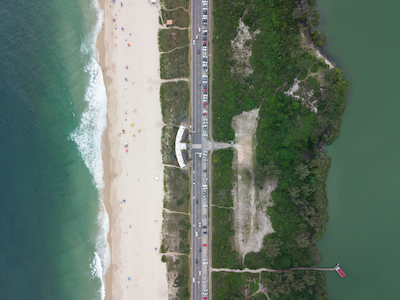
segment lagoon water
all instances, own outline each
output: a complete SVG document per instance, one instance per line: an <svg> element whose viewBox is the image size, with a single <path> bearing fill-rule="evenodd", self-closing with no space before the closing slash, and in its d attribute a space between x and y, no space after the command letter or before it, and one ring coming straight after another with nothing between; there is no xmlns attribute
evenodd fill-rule
<svg viewBox="0 0 400 300"><path fill-rule="evenodd" d="M20 0L16 1L3 1L0 11L0 229L0 299L32 299L101 299L103 291L102 279L108 264L108 247L105 237L109 220L104 213L99 191L102 187L101 137L106 123L106 99L102 76L96 61L95 44L102 18L97 1L87 0L51 1Z"/></svg>
<svg viewBox="0 0 400 300"><path fill-rule="evenodd" d="M321 19L321 31L326 34L327 40L324 50L350 81L350 87L347 98L348 102L341 129L341 136L328 149L328 153L333 159L327 182L329 205L328 210L330 218L325 235L318 244L324 261L319 266L334 266L338 261L348 277L341 279L335 272L327 272L327 289L332 300L379 300L399 299L400 287L398 283L400 263L400 183L400 102L399 98L400 74L400 17L400 2L395 0L376 1L372 0L318 0Z"/></svg>

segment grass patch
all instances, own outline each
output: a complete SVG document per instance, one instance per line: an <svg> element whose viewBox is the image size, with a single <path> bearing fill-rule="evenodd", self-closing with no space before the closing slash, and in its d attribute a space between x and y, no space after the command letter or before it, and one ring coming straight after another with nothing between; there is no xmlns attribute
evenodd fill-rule
<svg viewBox="0 0 400 300"><path fill-rule="evenodd" d="M245 299L245 295L244 293L246 281L246 275L238 273L216 272L212 272L213 299L217 300L240 299Z"/></svg>
<svg viewBox="0 0 400 300"><path fill-rule="evenodd" d="M180 81L176 82L170 82L161 84L160 93L161 105L163 120L164 124L177 124L181 123L184 119L188 117L189 113L189 103L190 99L189 92L189 87L188 82L184 81Z"/></svg>
<svg viewBox="0 0 400 300"><path fill-rule="evenodd" d="M212 161L212 165L213 171L212 170L213 198L213 204L221 206L229 207L233 207L233 200L231 192L233 187L232 183L234 178L233 174L234 174L232 167L233 157L233 149L223 149L217 151L213 153Z"/></svg>
<svg viewBox="0 0 400 300"><path fill-rule="evenodd" d="M170 210L188 213L189 212L190 196L189 182L189 178L188 174L185 174L182 170L177 168L165 167L164 170L164 184L165 196L164 207Z"/></svg>
<svg viewBox="0 0 400 300"><path fill-rule="evenodd" d="M161 2L164 6L165 8L170 9L176 8L178 7L182 7L186 9L187 10L189 10L189 0L161 0Z"/></svg>
<svg viewBox="0 0 400 300"><path fill-rule="evenodd" d="M161 54L160 61L160 75L161 79L185 78L189 77L189 46L178 49L171 52Z"/></svg>
<svg viewBox="0 0 400 300"><path fill-rule="evenodd" d="M182 46L189 45L189 39L188 30L170 29L161 29L158 33L158 39L160 52L166 52Z"/></svg>
<svg viewBox="0 0 400 300"><path fill-rule="evenodd" d="M233 210L220 208L214 206L212 209L212 228L213 232L212 247L213 254L212 266L215 268L226 268L243 269L243 267L239 253L233 248L233 239L235 232L233 228Z"/></svg>
<svg viewBox="0 0 400 300"><path fill-rule="evenodd" d="M164 126L162 129L162 148L161 150L163 163L165 164L178 166L177 157L176 159L175 150L175 140L178 129L179 128L175 127Z"/></svg>
<svg viewBox="0 0 400 300"><path fill-rule="evenodd" d="M161 9L162 19L164 23L165 24L168 19L172 19L173 21L174 26L181 28L185 28L189 27L189 13L183 9L181 8L180 8L173 11L166 11L165 9Z"/></svg>

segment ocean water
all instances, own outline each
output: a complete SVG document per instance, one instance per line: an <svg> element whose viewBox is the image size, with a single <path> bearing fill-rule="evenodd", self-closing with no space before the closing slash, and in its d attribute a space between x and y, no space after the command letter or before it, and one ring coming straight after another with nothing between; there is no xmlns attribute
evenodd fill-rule
<svg viewBox="0 0 400 300"><path fill-rule="evenodd" d="M109 249L106 239L108 228L108 219L101 197L103 166L101 156L102 142L101 138L106 125L106 109L107 101L101 71L97 63L95 43L104 17L96 0L43 1L35 0L19 0L15 1L3 1L0 10L0 267L0 299L102 299L104 295L103 277L109 263Z"/></svg>
<svg viewBox="0 0 400 300"><path fill-rule="evenodd" d="M342 279L334 272L327 272L327 288L331 300L352 300L356 299L371 300L385 300L400 299L400 287L398 283L400 263L400 240L399 236L400 226L400 187L399 183L400 173L399 139L400 125L400 103L399 99L400 65L399 49L400 45L400 19L398 15L400 8L400 2L395 0L374 1L370 0L318 0L321 19L321 30L326 34L327 40L324 50L350 80L350 86L347 96L347 107L343 119L340 138L328 147L328 154L333 158L327 181L327 191L329 202L328 212L330 217L326 233L318 244L323 259L321 266L333 266L339 261L347 277Z"/></svg>

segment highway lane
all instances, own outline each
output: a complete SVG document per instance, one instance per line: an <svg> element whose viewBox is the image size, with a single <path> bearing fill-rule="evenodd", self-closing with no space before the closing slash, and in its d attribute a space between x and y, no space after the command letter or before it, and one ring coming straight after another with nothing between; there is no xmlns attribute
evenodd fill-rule
<svg viewBox="0 0 400 300"><path fill-rule="evenodd" d="M208 193L208 189L203 188L207 181L203 179L207 174L202 171L205 169L203 147L203 143L205 139L203 130L203 119L209 116L202 116L207 110L203 105L203 80L207 78L207 70L203 71L203 56L208 57L207 48L203 48L203 34L208 25L204 26L203 17L204 6L203 1L198 0L194 0L192 7L192 70L192 160L192 180L194 181L192 192L192 290L192 299L198 300L209 296L202 293L207 289L208 267L203 260L208 258L207 247L202 245L207 243L207 235L202 232L208 230L201 227L207 226L208 219L203 216L208 216L202 205L207 204L207 197L203 197L203 193Z"/></svg>

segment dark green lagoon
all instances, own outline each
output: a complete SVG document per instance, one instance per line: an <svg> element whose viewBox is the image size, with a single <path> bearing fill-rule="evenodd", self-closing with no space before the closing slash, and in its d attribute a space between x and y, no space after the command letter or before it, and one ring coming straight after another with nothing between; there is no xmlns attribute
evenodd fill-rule
<svg viewBox="0 0 400 300"><path fill-rule="evenodd" d="M334 266L338 261L348 276L343 280L334 272L327 273L327 287L331 300L373 300L400 299L399 269L400 265L400 183L400 98L399 94L400 80L400 1L390 0L379 1L365 0L320 0L318 4L321 18L321 31L326 35L327 40L324 51L350 81L347 99L347 108L343 118L340 137L332 146L328 147L328 153L333 159L327 182L329 205L328 210L330 218L325 235L318 244L323 258L322 266Z"/></svg>

